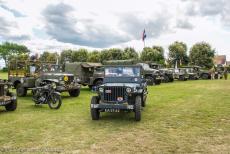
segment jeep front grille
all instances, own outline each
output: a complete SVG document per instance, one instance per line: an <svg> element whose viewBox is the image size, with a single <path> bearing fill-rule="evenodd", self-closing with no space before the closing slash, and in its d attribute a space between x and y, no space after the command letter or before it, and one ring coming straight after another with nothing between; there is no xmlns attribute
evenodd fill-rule
<svg viewBox="0 0 230 154"><path fill-rule="evenodd" d="M127 101L126 88L124 87L113 86L109 87L104 87L103 100L106 102L122 102Z"/></svg>
<svg viewBox="0 0 230 154"><path fill-rule="evenodd" d="M0 96L4 96L4 85L2 83L0 86Z"/></svg>

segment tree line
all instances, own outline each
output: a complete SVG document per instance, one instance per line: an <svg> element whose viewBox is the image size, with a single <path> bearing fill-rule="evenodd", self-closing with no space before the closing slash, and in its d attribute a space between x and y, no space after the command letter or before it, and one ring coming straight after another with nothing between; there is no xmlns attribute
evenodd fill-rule
<svg viewBox="0 0 230 154"><path fill-rule="evenodd" d="M215 54L215 50L211 46L209 43L203 42L199 42L195 44L188 50L186 43L176 41L169 45L168 50L168 58L166 59L164 55L165 51L163 47L155 45L151 47L145 47L142 51L138 53L134 48L128 47L124 49L115 48L99 50L90 51L86 49L70 50L72 49L64 50L59 54L57 52L53 53L48 51L42 53L39 58L42 61L55 61L58 59L60 63L69 62L102 62L108 60L120 60L133 59L143 61L149 61L158 63L172 67L173 67L177 61L177 65L187 65L189 64L202 66L200 67L211 68L213 65L213 58ZM16 58L20 60L24 60L29 58L30 50L26 46L13 43L5 42L0 45L0 58L5 61L5 66L7 66L9 60Z"/></svg>

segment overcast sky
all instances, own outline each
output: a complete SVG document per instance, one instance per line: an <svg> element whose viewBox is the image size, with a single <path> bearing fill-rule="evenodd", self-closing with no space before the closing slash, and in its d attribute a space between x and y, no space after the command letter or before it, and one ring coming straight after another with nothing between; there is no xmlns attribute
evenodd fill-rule
<svg viewBox="0 0 230 154"><path fill-rule="evenodd" d="M119 47L123 48L129 46L133 47L140 51L143 47L143 43L141 39L142 32L145 27L147 37L146 42L146 46L161 45L167 50L168 45L175 41L184 41L189 47L197 42L204 41L209 42L218 54L226 54L230 60L230 0L169 0L165 1L159 0L64 0L60 1L56 0L0 0L0 42L7 41L11 41L24 44L34 52L40 52L45 50L58 51L69 48L74 49L82 48L97 49L115 47Z"/></svg>

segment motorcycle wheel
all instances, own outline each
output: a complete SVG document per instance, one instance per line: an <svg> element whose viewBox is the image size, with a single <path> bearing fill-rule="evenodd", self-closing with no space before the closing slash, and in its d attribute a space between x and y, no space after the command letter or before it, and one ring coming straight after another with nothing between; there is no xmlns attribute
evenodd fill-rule
<svg viewBox="0 0 230 154"><path fill-rule="evenodd" d="M62 103L61 96L55 93L51 94L51 97L49 101L48 102L49 108L52 109L59 109L60 108Z"/></svg>

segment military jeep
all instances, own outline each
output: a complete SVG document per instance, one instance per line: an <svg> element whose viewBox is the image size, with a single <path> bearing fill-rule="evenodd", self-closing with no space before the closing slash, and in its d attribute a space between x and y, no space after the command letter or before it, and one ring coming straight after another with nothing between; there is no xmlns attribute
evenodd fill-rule
<svg viewBox="0 0 230 154"><path fill-rule="evenodd" d="M135 114L135 120L140 122L141 118L141 107L145 107L147 95L147 87L146 80L142 76L142 70L141 66L127 66L123 65L119 66L105 66L105 70L103 84L97 88L97 96L93 96L91 100L91 114L92 120L98 120L100 116L100 112L112 112L129 111L133 111Z"/></svg>
<svg viewBox="0 0 230 154"><path fill-rule="evenodd" d="M7 111L12 111L16 110L17 106L17 99L15 95L11 92L9 91L9 87L10 88L12 84L5 80L0 80L0 106L4 106Z"/></svg>
<svg viewBox="0 0 230 154"><path fill-rule="evenodd" d="M57 87L59 92L68 91L70 95L75 97L79 95L80 91L80 86L77 82L77 80L74 76L73 74L62 72L62 68L61 65L56 65L55 62L44 62L36 60L21 61L13 60L14 61L10 61L9 65L8 76L9 81L13 84L13 86L16 90L18 96L25 96L27 95L27 91L37 86L40 86L40 83L44 80L48 79L52 79L56 80L59 84Z"/></svg>
<svg viewBox="0 0 230 154"><path fill-rule="evenodd" d="M196 66L183 66L185 67L181 67L187 69L190 74L190 79L211 79L211 74L209 73L210 72L202 69L200 68L202 67Z"/></svg>
<svg viewBox="0 0 230 154"><path fill-rule="evenodd" d="M163 81L164 83L173 82L174 80L173 76L173 72L170 70L166 68L163 68L162 65L154 63L149 63L150 68L155 69L160 71L160 72L163 76Z"/></svg>
<svg viewBox="0 0 230 154"><path fill-rule="evenodd" d="M83 85L84 86L89 85L87 86L91 89L92 87L101 85L103 83L104 73L104 69L101 63L97 63L81 62L77 62L73 63L66 63L65 66L65 70L66 72L70 72L76 75L79 79L79 83Z"/></svg>
<svg viewBox="0 0 230 154"><path fill-rule="evenodd" d="M56 91L61 92L65 92L65 91L69 92L69 95L73 97L75 97L79 96L80 92L80 84L78 84L79 80L78 79L74 74L70 73L63 72L63 70L62 65L52 64L42 64L40 70L40 75L35 82L35 86L41 86L41 82L42 83L45 81L52 81L52 80L57 84L56 87Z"/></svg>

